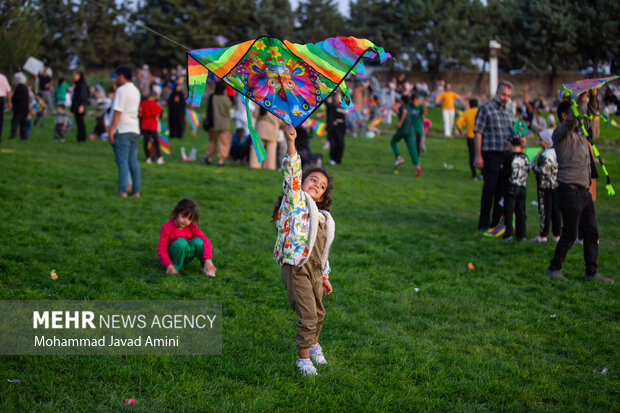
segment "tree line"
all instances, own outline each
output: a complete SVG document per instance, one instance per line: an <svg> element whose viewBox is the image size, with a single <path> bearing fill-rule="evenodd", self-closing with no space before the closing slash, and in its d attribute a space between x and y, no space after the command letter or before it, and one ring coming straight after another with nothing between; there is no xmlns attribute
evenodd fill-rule
<svg viewBox="0 0 620 413"><path fill-rule="evenodd" d="M437 73L444 70L472 70L488 60L488 41L493 38L502 44L500 69L522 69L539 74L573 70L592 65L595 75L600 64L611 63L613 72L617 72L620 61L620 2L616 0L432 0L355 0L350 2L350 16L342 16L334 0L300 0L293 9L289 0L139 0L120 2L112 0L4 0L0 5L0 70L10 74L30 56L43 57L53 69L64 69L73 64L83 67L113 67L122 63L144 63L157 67L168 67L185 62L185 48L220 47L216 39L226 40L225 47L263 35L280 37L298 43L316 42L332 36L353 36L366 38L383 47L395 57L391 64L403 70L416 70ZM151 32L156 31L174 40L178 45Z"/></svg>

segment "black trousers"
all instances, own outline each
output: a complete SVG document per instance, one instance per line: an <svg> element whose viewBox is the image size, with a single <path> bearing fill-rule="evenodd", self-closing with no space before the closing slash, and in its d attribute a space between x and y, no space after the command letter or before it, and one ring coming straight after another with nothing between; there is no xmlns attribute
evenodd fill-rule
<svg viewBox="0 0 620 413"><path fill-rule="evenodd" d="M559 236L561 231L561 216L555 196L555 191L552 189L538 189L538 208L540 215L540 236L545 237L548 235L550 227L554 236Z"/></svg>
<svg viewBox="0 0 620 413"><path fill-rule="evenodd" d="M76 121L77 129L77 141L80 142L85 142L86 140L86 131L84 119L84 113L81 114L76 111L74 113Z"/></svg>
<svg viewBox="0 0 620 413"><path fill-rule="evenodd" d="M335 128L328 132L328 136L330 143L330 159L334 161L338 164L341 163L344 151L344 146L345 132Z"/></svg>
<svg viewBox="0 0 620 413"><path fill-rule="evenodd" d="M153 161L157 159L161 156L160 151L159 139L157 131L145 130L141 130L143 136L145 156L148 160L150 157ZM152 157L148 147L149 142L152 144L153 153Z"/></svg>
<svg viewBox="0 0 620 413"><path fill-rule="evenodd" d="M505 232L503 237L506 238L513 236L512 218L513 212L515 215L516 238L519 240L526 238L526 214L525 210L526 194L526 187L514 186L509 184L506 189L504 197L504 212Z"/></svg>
<svg viewBox="0 0 620 413"><path fill-rule="evenodd" d="M477 176L476 169L474 165L475 156L474 139L472 139L466 138L467 148L468 146L469 160L469 166L472 174L472 178L478 177Z"/></svg>
<svg viewBox="0 0 620 413"><path fill-rule="evenodd" d="M33 127L37 125L40 122L41 127L43 128L44 126L44 121L43 112L41 112L37 111L35 114L35 118L33 123Z"/></svg>
<svg viewBox="0 0 620 413"><path fill-rule="evenodd" d="M483 174L484 183L482 193L478 229L483 230L497 226L503 213L503 207L499 204L504 192L504 186L502 178L502 165L506 157L511 153L507 151L483 151L482 155L484 163ZM491 212L491 208L493 208L492 217L490 221L489 218Z"/></svg>
<svg viewBox="0 0 620 413"><path fill-rule="evenodd" d="M562 268L562 264L566 256L568 251L575 241L578 230L583 235L583 244L586 275L591 276L597 274L598 242L598 232L593 201L590 192L586 190L579 189L572 185L560 184L557 190L557 199L562 218L562 232L549 267L550 270L558 270Z"/></svg>
<svg viewBox="0 0 620 413"><path fill-rule="evenodd" d="M27 133L28 113L27 111L22 113L14 111L12 120L11 124L11 128L10 139L14 139L16 135L18 126L20 130L20 139L25 140L28 138Z"/></svg>
<svg viewBox="0 0 620 413"><path fill-rule="evenodd" d="M65 134L64 125L59 124L55 125L54 141L63 140L63 142L65 138Z"/></svg>

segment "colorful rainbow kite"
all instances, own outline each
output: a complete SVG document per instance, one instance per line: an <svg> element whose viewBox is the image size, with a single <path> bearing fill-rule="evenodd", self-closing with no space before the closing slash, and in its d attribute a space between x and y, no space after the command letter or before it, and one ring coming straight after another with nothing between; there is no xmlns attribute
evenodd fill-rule
<svg viewBox="0 0 620 413"><path fill-rule="evenodd" d="M606 82L612 81L619 78L619 76L611 76L606 78L590 79L586 79L563 84L561 88L558 93L558 99L561 99L566 96L571 96L571 95L575 97L591 89L595 88L599 88L603 86Z"/></svg>
<svg viewBox="0 0 620 413"><path fill-rule="evenodd" d="M186 111L186 116L189 124L193 132L193 134L195 137L198 131L199 123L199 115L192 109L187 108Z"/></svg>
<svg viewBox="0 0 620 413"><path fill-rule="evenodd" d="M496 227L490 229L483 233L483 236L490 237L498 237L502 236L505 232L506 227L504 217L502 216L499 223ZM513 214L513 229L514 227L514 216Z"/></svg>
<svg viewBox="0 0 620 413"><path fill-rule="evenodd" d="M308 125L317 135L321 137L325 135L326 125L324 122L322 122L315 120L312 119L308 120Z"/></svg>
<svg viewBox="0 0 620 413"><path fill-rule="evenodd" d="M168 155L171 155L171 150L169 141L168 132L166 125L162 122L158 120L159 132L159 140L160 150Z"/></svg>
<svg viewBox="0 0 620 413"><path fill-rule="evenodd" d="M351 37L342 37L330 38L321 42L302 45L270 37L263 37L225 48L207 48L188 51L188 84L189 96L187 102L199 107L204 92L209 71L240 93L248 99L252 100L287 123L297 127L302 123L340 86L344 94L343 105L348 108L353 105L343 79L350 73L362 78L364 71L363 57L372 58L378 54L382 63L391 55L368 40ZM250 126L250 131L259 162L263 161L265 152L257 133Z"/></svg>

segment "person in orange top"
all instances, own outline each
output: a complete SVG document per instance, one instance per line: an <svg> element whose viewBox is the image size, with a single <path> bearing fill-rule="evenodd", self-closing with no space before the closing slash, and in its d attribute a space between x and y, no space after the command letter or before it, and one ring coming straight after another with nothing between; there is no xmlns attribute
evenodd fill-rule
<svg viewBox="0 0 620 413"><path fill-rule="evenodd" d="M464 99L462 97L453 91L452 92L451 84L446 83L444 92L438 95L435 100L437 103L441 102L442 106L443 119L444 131L444 136L451 137L452 129L454 124L455 112L454 100L457 99L462 101Z"/></svg>
<svg viewBox="0 0 620 413"><path fill-rule="evenodd" d="M474 126L476 114L478 110L478 103L477 99L473 98L469 100L469 107L459 118L456 123L457 128L466 139L469 155L469 165L472 173L472 177L474 180L478 180L478 178L474 164L475 155L474 140Z"/></svg>

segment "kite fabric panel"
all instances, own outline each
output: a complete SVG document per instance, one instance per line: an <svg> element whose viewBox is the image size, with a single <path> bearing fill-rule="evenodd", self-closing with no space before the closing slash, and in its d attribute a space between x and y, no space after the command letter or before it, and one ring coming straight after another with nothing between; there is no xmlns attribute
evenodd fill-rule
<svg viewBox="0 0 620 413"><path fill-rule="evenodd" d="M351 37L342 37L330 38L318 43L297 44L270 37L263 37L226 48L212 48L198 49L188 52L188 82L190 93L188 100L194 106L199 106L205 87L209 71L248 98L252 100L287 123L296 127L305 121L332 92L340 85L345 95L343 102L351 100L343 80L350 72L362 78L364 71L362 57L373 58L378 54L382 63L391 55L368 40Z"/></svg>
<svg viewBox="0 0 620 413"><path fill-rule="evenodd" d="M619 76L610 76L610 77L594 79L586 79L563 84L563 88L559 90L558 95L558 99L562 99L565 95L567 89L573 96L577 96L591 89L595 88L599 88L608 82L619 78Z"/></svg>

